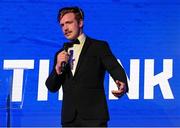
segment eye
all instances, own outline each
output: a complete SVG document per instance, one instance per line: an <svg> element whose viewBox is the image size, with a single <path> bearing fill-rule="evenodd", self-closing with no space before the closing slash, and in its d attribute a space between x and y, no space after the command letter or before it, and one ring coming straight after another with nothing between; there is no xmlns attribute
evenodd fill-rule
<svg viewBox="0 0 180 128"><path fill-rule="evenodd" d="M60 24L61 27L65 26L63 25L65 24Z"/></svg>
<svg viewBox="0 0 180 128"><path fill-rule="evenodd" d="M74 21L68 21L65 23L70 24L74 23L72 22Z"/></svg>

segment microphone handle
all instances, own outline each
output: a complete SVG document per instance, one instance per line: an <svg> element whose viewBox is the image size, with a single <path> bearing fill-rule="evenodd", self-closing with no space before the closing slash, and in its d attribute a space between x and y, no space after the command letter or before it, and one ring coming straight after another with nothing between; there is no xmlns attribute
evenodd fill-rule
<svg viewBox="0 0 180 128"><path fill-rule="evenodd" d="M61 71L64 72L65 70L66 62L62 62L61 65Z"/></svg>
<svg viewBox="0 0 180 128"><path fill-rule="evenodd" d="M64 43L63 49L67 52L68 52L68 48L69 48L71 44L67 43ZM66 65L67 63L65 61L61 63L61 71L64 72L65 70Z"/></svg>

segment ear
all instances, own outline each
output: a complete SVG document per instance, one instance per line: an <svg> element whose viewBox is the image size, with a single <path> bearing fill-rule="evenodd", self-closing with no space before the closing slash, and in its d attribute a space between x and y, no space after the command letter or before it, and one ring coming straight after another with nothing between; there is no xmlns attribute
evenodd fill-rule
<svg viewBox="0 0 180 128"><path fill-rule="evenodd" d="M79 27L82 28L84 24L83 20L80 20L79 23Z"/></svg>

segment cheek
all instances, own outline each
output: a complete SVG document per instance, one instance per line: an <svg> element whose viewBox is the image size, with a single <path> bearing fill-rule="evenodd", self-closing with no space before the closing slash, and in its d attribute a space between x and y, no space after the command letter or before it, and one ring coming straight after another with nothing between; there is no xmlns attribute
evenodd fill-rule
<svg viewBox="0 0 180 128"><path fill-rule="evenodd" d="M65 31L66 30L62 29L62 32L65 33Z"/></svg>
<svg viewBox="0 0 180 128"><path fill-rule="evenodd" d="M79 25L76 23L74 23L73 25L72 23L72 27L75 29L79 28Z"/></svg>
<svg viewBox="0 0 180 128"><path fill-rule="evenodd" d="M71 27L71 29L76 30L76 25L74 23Z"/></svg>
<svg viewBox="0 0 180 128"><path fill-rule="evenodd" d="M65 28L63 27L61 27L62 32L65 32Z"/></svg>

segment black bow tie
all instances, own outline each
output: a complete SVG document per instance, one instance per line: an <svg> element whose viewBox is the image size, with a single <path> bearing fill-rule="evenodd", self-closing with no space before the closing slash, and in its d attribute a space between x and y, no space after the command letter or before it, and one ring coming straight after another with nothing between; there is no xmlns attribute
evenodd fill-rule
<svg viewBox="0 0 180 128"><path fill-rule="evenodd" d="M77 39L71 42L73 44L80 44L80 41Z"/></svg>
<svg viewBox="0 0 180 128"><path fill-rule="evenodd" d="M79 40L77 39L71 42L65 43L64 44L63 48L66 52L68 49L69 48L73 47L74 44L80 44Z"/></svg>

